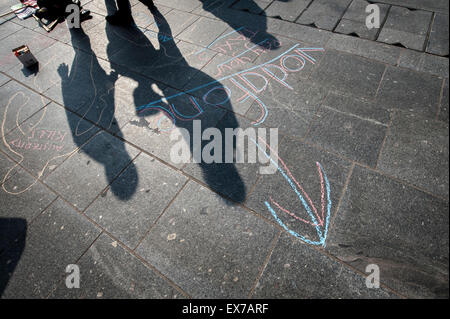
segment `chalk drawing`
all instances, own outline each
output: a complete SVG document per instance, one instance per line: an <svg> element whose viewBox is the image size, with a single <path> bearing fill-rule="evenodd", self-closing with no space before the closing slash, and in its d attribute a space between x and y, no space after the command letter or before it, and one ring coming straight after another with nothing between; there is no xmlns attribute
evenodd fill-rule
<svg viewBox="0 0 450 319"><path fill-rule="evenodd" d="M192 95L196 95L202 90L212 86L203 96L202 100L206 101L209 94L218 87L220 87L227 92L227 98L222 101L215 103L207 103L216 106L220 106L227 102L231 99L231 89L230 85L226 85L226 81L230 81L231 84L245 94L236 99L239 103L243 103L250 98L257 103L261 111L261 116L252 124L257 126L264 122L268 114L268 108L258 96L262 92L267 88L270 79L293 91L293 88L285 81L290 73L298 72L309 62L313 64L317 61L307 52L323 51L323 48L311 48L307 47L303 48L296 44L278 56L264 63L234 73L209 82L188 90L171 95L138 107L136 112L140 113L150 109L156 109L163 110L167 115L175 124L177 116L173 111L166 108L161 105L168 104L173 107L174 103L169 101L182 97L186 98L199 108L201 107ZM294 59L300 62L300 66L296 69L288 68L286 65L286 59ZM249 78L251 76L263 79L265 84L260 88L256 87ZM277 76L274 72L275 69L283 73L282 77ZM189 118L181 116L184 120Z"/></svg>
<svg viewBox="0 0 450 319"><path fill-rule="evenodd" d="M253 139L251 139L256 145L279 171L295 193L309 216L310 220L303 219L283 207L271 198L269 201L265 201L266 207L277 222L290 234L309 244L325 247L329 224L332 204L330 195L331 189L327 176L322 166L319 162L316 162L321 186L321 213L319 213L308 195L298 181L294 177L285 163L270 147L263 139L259 138L259 143ZM315 241L311 240L300 234L290 229L280 218L271 204L271 203L282 212L287 214L294 218L300 222L313 226L315 229L319 240ZM274 153L278 160L278 162L273 160L273 158L266 153L265 148L261 147L262 143ZM283 167L283 168L278 165L279 161Z"/></svg>
<svg viewBox="0 0 450 319"><path fill-rule="evenodd" d="M65 154L53 156L44 163L42 169L37 174L37 179L34 179L32 183L20 191L6 189L5 182L9 178L16 168L19 168L25 158L23 154L19 153L19 150L46 151L59 151L62 149L62 145L53 142L62 142L67 133L54 130L36 130L37 125L41 123L46 113L47 109L45 108L41 111L42 115L40 115L36 123L32 127L25 131L23 130L18 122L19 115L16 116L16 122L18 126L17 130L23 134L27 141L26 142L19 138L8 142L7 137L10 135L4 130L8 112L13 101L18 95L24 95L24 92L16 92L9 100L5 108L2 122L0 127L2 136L2 140L7 149L13 154L17 156L20 159L6 173L1 182L3 190L7 193L13 195L18 195L23 193L30 189L44 173L50 162L58 158L68 156L74 152L75 150ZM34 138L51 140L53 143L43 142L38 143L29 141L29 140ZM18 110L19 114L25 104L27 105L28 99Z"/></svg>
<svg viewBox="0 0 450 319"><path fill-rule="evenodd" d="M75 153L78 148L76 147L69 150L62 154L52 155L63 150L67 132L56 129L42 128L38 128L46 116L48 109L44 106L48 103L43 96L40 96L43 109L39 111L41 113L33 115L33 119L37 117L36 122L25 130L23 123L20 123L20 116L24 108L28 105L30 98L26 96L23 91L18 91L10 97L4 111L3 117L0 128L2 137L2 141L8 151L18 158L17 162L6 172L1 181L2 189L7 193L13 195L19 195L29 190L42 176L52 161L69 156ZM15 189L11 190L6 188L5 181L11 181L14 177L10 178L16 169L21 169L21 166L25 159L23 151L46 153L50 154L50 158L43 160L42 168L36 173L36 177L30 185L26 185L23 189L19 190ZM19 105L14 105L16 130L20 132L21 136L8 140L12 137L9 133L15 134L16 133L6 131L5 125L13 102L17 97L22 97L25 101ZM58 56L55 54L45 63L40 63L40 72L50 66L52 61ZM74 75L78 72L77 68L79 55L75 55L72 72L73 76L69 83L74 79ZM39 73L33 80L34 87L41 92L42 89L39 82ZM92 76L92 60L90 72L95 92L93 102L97 96L95 85ZM74 135L79 136L85 134L88 130L81 132L74 132ZM77 125L77 130L80 122L84 119L80 119ZM57 83L53 78L51 84ZM28 125L30 120L25 121ZM90 128L94 127L93 123Z"/></svg>
<svg viewBox="0 0 450 319"><path fill-rule="evenodd" d="M165 97L160 94L161 98L136 108L137 114L155 108L161 114L151 117L157 127L156 132L167 132L175 128L178 121L191 121L198 118L204 113L207 106L222 107L232 102L241 103L256 103L261 113L253 123L256 127L264 122L268 115L268 108L260 96L272 83L276 83L289 90L294 90L287 81L290 74L301 71L307 64L315 64L317 60L309 54L312 52L323 51L323 48L301 47L297 43L274 58L241 71L233 71L238 66L252 61L271 50L280 48L282 43L275 39L262 38L260 42L255 40L258 32L242 26L218 38L206 48L188 53L182 56L171 57L164 44L171 42L173 46L175 40L168 35L147 32L144 36L157 38L160 45L159 51L161 55L171 58L168 64L172 64L178 59L184 59L188 56L196 55L201 60L204 52L208 49L228 58L216 66L219 73L219 78L191 89ZM23 150L49 153L63 151L64 147L64 132L45 132L45 128L36 129L46 116L47 108L43 109L36 122L26 130L19 123L19 115L26 103L19 107L16 117L16 126L23 136L9 141L5 137L5 121L12 99L6 106L1 128L3 142L9 152L19 157L18 164L7 172L2 181L2 188L4 184L16 167L24 161ZM114 73L107 80L112 84L97 83L94 74L95 56L90 55L89 78L93 93L92 97L85 107L72 133L73 137L79 137L89 132L102 122L102 126L107 129L111 128L114 116L104 119L110 108L115 108L108 99L115 88ZM112 33L116 36L139 47L152 47L151 41L140 41L143 36L137 37L135 32L122 33L113 28ZM50 162L56 159L69 156L78 149L74 148L65 153L51 157L37 174L38 179L42 177ZM65 79L70 86L75 79L79 57L76 53L70 78ZM323 217L318 217L313 223L317 227L324 227ZM50 134L50 139L46 141L35 140L40 135ZM54 59L50 58L46 63L40 65L40 70L49 67ZM68 74L68 67L63 63L58 70L62 76L61 72ZM94 110L95 118L90 118L91 124L82 121ZM181 109L177 98L184 99L183 104L192 110ZM33 81L34 87L40 90L38 75ZM271 201L276 208L287 213L279 204ZM312 212L318 213L310 201ZM224 95L217 101L217 93ZM61 137L61 141L52 141L56 138ZM166 65L162 62L158 69ZM82 130L81 124L86 125ZM99 90L98 85L103 85Z"/></svg>

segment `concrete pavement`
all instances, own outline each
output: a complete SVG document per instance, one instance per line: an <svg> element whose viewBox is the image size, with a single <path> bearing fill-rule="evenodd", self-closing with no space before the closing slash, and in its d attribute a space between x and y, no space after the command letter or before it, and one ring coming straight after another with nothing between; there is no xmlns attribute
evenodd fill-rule
<svg viewBox="0 0 450 319"><path fill-rule="evenodd" d="M294 0L290 1L250 0L155 0L159 12L153 13L137 0L131 1L136 28L109 26L103 17L114 10L114 1L93 0L81 2L92 11L93 19L82 23L82 29L69 30L64 22L48 34L31 19L22 21L10 16L0 20L0 113L2 121L0 151L0 296L6 298L448 298L449 103L448 98L448 1L380 1L382 28L369 30L364 26L366 0ZM169 136L182 128L193 134L195 120L200 120L202 128L214 127L225 134L226 128L278 128L278 147L274 174L261 174L259 163L175 163L170 153L176 142ZM39 68L25 69L10 50L26 43L39 61ZM66 288L66 266L76 263L81 271L80 289ZM368 264L380 269L380 288L367 288ZM7 0L0 5L0 12L6 12L15 1Z"/></svg>

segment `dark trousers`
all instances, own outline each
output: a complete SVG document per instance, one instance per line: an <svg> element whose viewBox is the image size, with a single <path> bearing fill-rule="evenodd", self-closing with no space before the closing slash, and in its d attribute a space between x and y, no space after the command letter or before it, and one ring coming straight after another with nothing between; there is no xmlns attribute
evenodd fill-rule
<svg viewBox="0 0 450 319"><path fill-rule="evenodd" d="M122 14L127 15L131 15L131 9L130 5L129 0L117 0L117 4L119 12ZM154 0L140 0L143 4L150 8L154 6L153 1Z"/></svg>

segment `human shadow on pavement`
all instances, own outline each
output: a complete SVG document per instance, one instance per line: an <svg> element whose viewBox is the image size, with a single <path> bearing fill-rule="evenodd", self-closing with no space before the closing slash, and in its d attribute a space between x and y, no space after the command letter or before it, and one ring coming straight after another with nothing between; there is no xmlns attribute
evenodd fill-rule
<svg viewBox="0 0 450 319"><path fill-rule="evenodd" d="M20 218L0 218L0 296L1 298L14 271L17 266L25 248L27 228L27 220Z"/></svg>
<svg viewBox="0 0 450 319"><path fill-rule="evenodd" d="M224 6L229 3L222 1L201 0L203 10L209 12L224 22L237 31L241 30L243 26L252 30L258 33L247 36L251 42L267 50L273 50L279 48L279 42L275 36L267 32L267 19L262 8L257 3L252 0L248 0L246 4L249 9L246 11L257 12L261 11L263 15L253 16L256 18L243 21L236 12L235 10L227 10ZM283 2L288 2L292 0L277 0Z"/></svg>
<svg viewBox="0 0 450 319"><path fill-rule="evenodd" d="M71 37L73 45L77 47L70 71L66 64L61 64L58 69L61 80L61 87L64 105L66 109L67 120L69 124L74 143L79 147L83 146L95 132L99 126L113 133L119 137L123 137L115 115L115 83L118 78L118 73L113 71L109 75L104 69L106 65L102 66L91 48L91 41L81 28L70 28ZM83 153L104 166L106 178L111 185L110 189L116 197L122 200L129 200L135 192L138 182L138 175L134 163L130 164L127 169L130 177L126 187L112 182L120 170L119 165L124 165L132 160L125 147L125 143L120 139L110 139L104 139L92 140L81 149Z"/></svg>
<svg viewBox="0 0 450 319"><path fill-rule="evenodd" d="M171 129L185 129L190 138L194 133L194 119L201 120L202 134L207 128L216 126L218 122L226 112L222 109L232 109L231 103L227 101L219 105L198 105L196 97L189 95L167 86L159 87L160 81L152 80L163 74L168 81L183 82L189 81L188 76L193 75L202 79L203 83L213 83L216 91L224 92L225 88L213 78L188 63L172 35L170 27L164 16L155 8L152 12L159 28L159 32L154 34L153 38L136 26L118 28L107 24L106 31L109 40L108 49L108 59L114 63L120 65L118 72L125 77L133 79L138 84L133 93L136 115L140 118L139 125L159 134L171 134ZM212 188L237 202L243 202L246 197L246 187L234 163L225 163L225 135L222 131L222 163L213 163L207 164L203 160L198 164L201 168L204 182ZM171 126L165 131L163 127L151 127L150 123L146 121L146 117L154 117L159 114L167 121L169 119ZM230 112L226 116L226 127L233 129L240 127L234 114ZM188 146L192 155L195 147L192 137L185 141ZM175 94L180 96L172 100L169 98ZM114 48L123 47L121 51L115 52ZM132 42L126 49L126 41ZM149 92L149 86L157 87ZM156 101L157 103L150 106L148 105ZM135 72L128 72L129 68ZM170 99L164 103L165 98ZM158 50L154 46L159 46Z"/></svg>

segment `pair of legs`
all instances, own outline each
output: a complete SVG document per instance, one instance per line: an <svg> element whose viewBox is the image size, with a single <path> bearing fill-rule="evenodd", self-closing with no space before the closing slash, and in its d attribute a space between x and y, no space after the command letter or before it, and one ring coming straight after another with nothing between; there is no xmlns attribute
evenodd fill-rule
<svg viewBox="0 0 450 319"><path fill-rule="evenodd" d="M130 5L129 0L117 0L118 11L114 14L106 17L107 21L112 24L119 25L127 25L131 23L132 22L131 9ZM153 2L153 0L139 0L145 5L152 11L156 8Z"/></svg>

